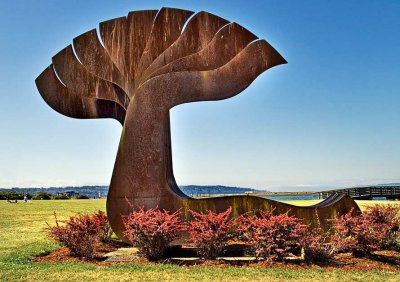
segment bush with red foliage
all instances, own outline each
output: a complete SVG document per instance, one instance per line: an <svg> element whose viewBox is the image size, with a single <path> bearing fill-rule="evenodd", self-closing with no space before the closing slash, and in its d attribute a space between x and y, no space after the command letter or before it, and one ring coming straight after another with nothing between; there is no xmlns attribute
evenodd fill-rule
<svg viewBox="0 0 400 282"><path fill-rule="evenodd" d="M77 214L69 218L65 223L65 225L60 225L60 221L56 218L56 213L54 213L56 224L55 226L48 225L48 234L52 239L65 245L70 251L72 255L89 259L93 259L96 251L96 243L100 238L107 222L108 222L107 218L103 212L100 211L94 215L86 214Z"/></svg>
<svg viewBox="0 0 400 282"><path fill-rule="evenodd" d="M315 213L317 221L314 225L310 225L306 228L304 233L300 240L300 244L303 246L304 252L304 259L307 261L326 261L332 259L334 255L334 250L330 241L330 234L322 228L320 220L317 212L315 209Z"/></svg>
<svg viewBox="0 0 400 282"><path fill-rule="evenodd" d="M211 211L207 211L206 213L198 213L191 210L192 220L187 223L187 230L189 233L192 241L196 246L198 255L203 258L212 259L217 257L228 243L228 240L234 237L234 220L229 218L232 209L230 208L224 212L219 213L215 213Z"/></svg>
<svg viewBox="0 0 400 282"><path fill-rule="evenodd" d="M170 214L169 211L164 210L160 210L157 208L146 210L142 207L137 210L133 210L129 215L122 218L125 229L123 234L134 246L138 248L141 253L150 260L157 260L164 257L168 246L170 242L177 238L180 232L184 230L180 217L181 212L180 211Z"/></svg>
<svg viewBox="0 0 400 282"><path fill-rule="evenodd" d="M331 241L336 253L338 252L351 251L354 256L363 256L370 255L372 251L379 249L379 242L382 242L387 236L389 229L388 225L373 221L373 216L367 212L355 216L352 210L346 214L337 217L333 219L329 220L332 224L333 235L332 236Z"/></svg>
<svg viewBox="0 0 400 282"><path fill-rule="evenodd" d="M238 229L243 235L255 254L255 257L270 260L282 260L286 257L292 256L300 253L302 247L301 240L307 229L307 225L301 223L302 220L290 215L287 213L277 215L273 215L273 210L266 212L259 210L257 215L246 214L239 217L237 221L238 225Z"/></svg>
<svg viewBox="0 0 400 282"><path fill-rule="evenodd" d="M98 212L92 215L92 218L96 223L99 227L99 232L98 237L99 241L104 242L108 242L111 238L113 232L109 223L107 215L104 212L99 210Z"/></svg>
<svg viewBox="0 0 400 282"><path fill-rule="evenodd" d="M399 232L400 224L400 207L392 205L376 205L374 206L368 206L365 212L368 216L369 220L374 224L379 225L383 236L382 240L378 243L381 248L388 249L400 249L400 230Z"/></svg>

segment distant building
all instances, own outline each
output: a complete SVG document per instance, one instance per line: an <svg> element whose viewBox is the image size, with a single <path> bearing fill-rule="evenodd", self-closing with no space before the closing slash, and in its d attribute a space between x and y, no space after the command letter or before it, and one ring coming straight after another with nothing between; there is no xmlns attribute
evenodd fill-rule
<svg viewBox="0 0 400 282"><path fill-rule="evenodd" d="M66 191L64 192L58 192L57 195L60 196L66 196L70 198L71 198L75 197L80 194L74 191Z"/></svg>

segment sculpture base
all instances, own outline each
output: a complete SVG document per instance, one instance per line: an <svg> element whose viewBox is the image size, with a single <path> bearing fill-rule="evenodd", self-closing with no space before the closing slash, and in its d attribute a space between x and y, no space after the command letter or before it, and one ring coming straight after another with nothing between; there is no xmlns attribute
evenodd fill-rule
<svg viewBox="0 0 400 282"><path fill-rule="evenodd" d="M288 212L298 218L303 219L304 223L315 225L319 223L326 230L329 226L326 220L348 212L352 210L356 213L361 213L360 209L354 200L348 196L343 194L335 194L317 204L309 206L297 206L277 201L249 195L231 196L196 199L191 198L187 199L182 199L178 197L165 199L159 199L158 208L168 210L172 212L182 210L182 215L186 220L190 220L191 215L190 210L197 212L205 212L209 210L219 213L225 211L231 207L232 209L232 216L236 217L247 212L256 212L259 210L268 210L275 209L275 213L279 214ZM146 199L131 199L127 197L126 199L118 198L109 198L107 202L107 210L110 223L113 230L119 238L127 242L122 234L125 229L122 222L122 216L126 216L132 210L127 201L131 203L133 207L144 207L146 210L158 206L146 201Z"/></svg>

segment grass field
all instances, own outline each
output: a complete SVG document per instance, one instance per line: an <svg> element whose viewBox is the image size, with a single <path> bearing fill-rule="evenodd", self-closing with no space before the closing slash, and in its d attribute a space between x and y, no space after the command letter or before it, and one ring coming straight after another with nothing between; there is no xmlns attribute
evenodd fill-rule
<svg viewBox="0 0 400 282"><path fill-rule="evenodd" d="M360 200L356 200L357 203L362 210L366 207L370 205L384 204L383 205L389 204L398 205L400 206L400 202L394 201L378 201ZM318 203L322 200L290 200L286 201L280 201L287 203L299 206L304 206L313 205Z"/></svg>
<svg viewBox="0 0 400 282"><path fill-rule="evenodd" d="M332 271L327 271L320 269L300 270L292 270L265 268L235 267L220 268L212 267L198 267L194 268L188 267L164 264L143 265L131 264L100 266L84 263L58 263L48 264L31 262L30 257L47 253L57 245L47 240L44 233L47 221L52 224L54 222L53 211L56 211L59 219L64 219L77 212L93 212L99 209L105 210L105 200L59 200L57 201L31 201L26 204L20 202L16 204L11 204L0 200L0 281L120 281L267 281L385 281L400 281L400 272L394 273L379 271L352 272ZM289 201L297 205L306 205L314 203L314 201ZM360 201L359 205L363 208L366 204L377 203L368 201Z"/></svg>

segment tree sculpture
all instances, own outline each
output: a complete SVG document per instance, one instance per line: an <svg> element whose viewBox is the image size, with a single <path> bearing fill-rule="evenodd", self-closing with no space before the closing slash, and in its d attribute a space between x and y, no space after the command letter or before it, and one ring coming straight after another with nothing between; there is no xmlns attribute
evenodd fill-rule
<svg viewBox="0 0 400 282"><path fill-rule="evenodd" d="M198 199L191 198L181 192L174 179L172 163L169 109L182 103L228 99L240 93L260 74L270 68L287 62L273 47L241 26L206 12L194 13L190 11L168 8L130 12L127 16L100 23L101 43L95 29L76 37L71 45L62 50L52 58L52 63L36 80L37 87L44 100L55 110L64 115L75 118L114 118L123 125L121 138L107 200L107 211L111 226L119 237L124 230L121 216L130 213L126 198L134 205L149 208L157 207L173 211L181 209L186 217L188 210L198 211L211 210L218 212L231 208L234 216L251 210L276 208L277 212L284 212L291 209L294 214L311 221L315 216L314 207L297 207L253 196L239 196ZM336 198L320 204L318 212L321 219L328 218L339 212L346 212L357 205L349 198Z"/></svg>

